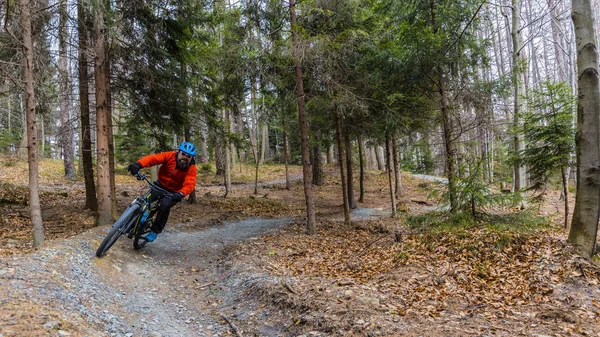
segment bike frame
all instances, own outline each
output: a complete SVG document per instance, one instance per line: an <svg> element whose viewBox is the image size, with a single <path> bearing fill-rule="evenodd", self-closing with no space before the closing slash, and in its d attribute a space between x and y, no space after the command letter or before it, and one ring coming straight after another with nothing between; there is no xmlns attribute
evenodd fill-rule
<svg viewBox="0 0 600 337"><path fill-rule="evenodd" d="M138 172L135 177L139 180L145 180L151 188L142 196L137 196L134 200L126 209L113 225L109 232L101 243L96 252L96 257L102 257L118 239L122 234L128 234L128 238L133 238L135 250L141 248L148 242L143 236L149 229L152 218L157 211L161 199L166 195L172 193L156 183L149 181L145 175ZM153 195L157 195L156 200L152 201ZM142 219L142 217L149 211L148 216Z"/></svg>
<svg viewBox="0 0 600 337"><path fill-rule="evenodd" d="M159 186L154 182L149 181L146 176L142 174L135 175L138 180L145 180L150 186L149 190L141 197L137 195L136 199L132 203L132 205L138 203L140 206L139 214L130 229L129 227L127 233L130 233L129 238L131 238L137 232L138 226L143 225L144 222L148 221L152 221L153 216L157 211L159 203L162 197L170 192ZM157 192L161 195L157 199L152 202L152 196L153 192ZM148 208L150 212L147 217L147 218L142 221L142 217Z"/></svg>

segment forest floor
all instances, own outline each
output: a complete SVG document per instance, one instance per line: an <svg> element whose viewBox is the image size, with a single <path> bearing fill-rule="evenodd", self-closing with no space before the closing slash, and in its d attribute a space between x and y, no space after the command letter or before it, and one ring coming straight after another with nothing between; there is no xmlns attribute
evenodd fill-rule
<svg viewBox="0 0 600 337"><path fill-rule="evenodd" d="M31 228L27 206L27 163L3 156L0 160L0 277L0 336L471 336L600 336L600 269L596 260L580 258L566 243L566 231L562 228L563 206L556 191L547 191L539 204L531 203L527 214L510 208L496 208L475 222L451 220L441 213L430 213L439 205L428 196L435 183L403 174L403 195L398 202L399 216L390 217L387 175L380 172L366 172L365 199L352 214L352 225L344 225L339 178L334 167L328 167L324 186L314 186L317 234L306 235L302 180L295 180L287 191L281 182L285 175L283 166L260 166L258 194L254 194L253 169L245 166L234 171L232 192L225 199L221 179L208 172L199 174L197 203L181 203L173 210L166 229L155 242L136 252L127 238L123 238L100 260L93 253L109 228L95 228L93 214L83 209L85 195L82 182L64 180L60 161L43 160L40 164L41 200L46 239L43 249L31 249ZM117 177L118 208L120 212L145 186L123 171ZM290 167L291 177L301 176L301 167Z"/></svg>

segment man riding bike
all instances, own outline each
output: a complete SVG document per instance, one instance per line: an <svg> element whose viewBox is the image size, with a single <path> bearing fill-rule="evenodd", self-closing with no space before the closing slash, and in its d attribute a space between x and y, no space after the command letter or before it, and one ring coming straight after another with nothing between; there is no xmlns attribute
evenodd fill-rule
<svg viewBox="0 0 600 337"><path fill-rule="evenodd" d="M164 196L160 203L156 217L151 227L151 232L146 235L145 239L150 242L154 241L164 228L168 219L171 208L194 190L196 183L196 176L197 172L195 164L195 157L197 153L196 147L191 142L182 142L177 151L164 152L143 157L134 163L129 165L128 168L132 175L136 175L141 168L162 165L159 170L158 175L158 182L160 186L173 193ZM155 200L158 196L153 194L151 199Z"/></svg>

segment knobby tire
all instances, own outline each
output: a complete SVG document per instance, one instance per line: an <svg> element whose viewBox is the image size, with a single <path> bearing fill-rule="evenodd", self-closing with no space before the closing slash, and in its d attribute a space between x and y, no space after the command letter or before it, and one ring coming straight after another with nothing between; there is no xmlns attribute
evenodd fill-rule
<svg viewBox="0 0 600 337"><path fill-rule="evenodd" d="M135 220L137 216L140 209L140 205L136 203L131 205L119 218L115 223L98 248L96 252L96 257L102 257L114 244L121 235L126 232L128 228L130 223Z"/></svg>
<svg viewBox="0 0 600 337"><path fill-rule="evenodd" d="M134 238L133 239L133 244L135 250L140 249L144 247L148 242L143 235L149 233L149 225L151 225L147 222L143 224L139 224L139 227L135 228Z"/></svg>

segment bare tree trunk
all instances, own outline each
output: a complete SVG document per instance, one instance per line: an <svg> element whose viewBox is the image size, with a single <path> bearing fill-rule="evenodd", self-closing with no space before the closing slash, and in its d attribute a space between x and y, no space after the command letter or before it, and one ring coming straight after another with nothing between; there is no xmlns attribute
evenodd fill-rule
<svg viewBox="0 0 600 337"><path fill-rule="evenodd" d="M37 135L36 114L35 108L36 106L35 98L34 79L33 75L34 69L32 31L29 0L20 0L20 18L23 42L22 46L23 54L23 76L25 84L27 127L28 164L29 172L29 206L30 214L33 230L33 247L38 248L43 244L45 235L43 226L39 194L38 171Z"/></svg>
<svg viewBox="0 0 600 337"><path fill-rule="evenodd" d="M262 138L261 145L261 164L264 164L266 159L270 158L269 153L269 142L268 125L265 123L262 124L261 131Z"/></svg>
<svg viewBox="0 0 600 337"><path fill-rule="evenodd" d="M231 153L229 137L228 133L226 131L223 136L224 140L224 147L225 166L224 179L225 187L226 191L223 197L227 197L231 188ZM225 129L228 131L230 130L230 113L229 109L225 109L224 114L225 125Z"/></svg>
<svg viewBox="0 0 600 337"><path fill-rule="evenodd" d="M385 165L383 153L382 148L380 145L376 145L374 148L377 164L377 169L381 171L385 171Z"/></svg>
<svg viewBox="0 0 600 337"><path fill-rule="evenodd" d="M398 151L398 140L395 134L392 138L392 147L393 163L393 167L395 175L395 190L394 188L396 198L399 198L402 194L402 187L401 172L400 161Z"/></svg>
<svg viewBox="0 0 600 337"><path fill-rule="evenodd" d="M388 176L388 183L391 202L391 216L395 218L397 211L396 204L396 200L393 185L394 187L392 172L393 172L392 163L392 149L391 151L392 144L390 135L386 135L386 164Z"/></svg>
<svg viewBox="0 0 600 337"><path fill-rule="evenodd" d="M244 125L242 115L242 111L238 111L237 115L236 116L236 122L237 130L238 134L243 135L244 135ZM239 150L238 148L239 156L240 164L241 164L245 164L247 160L246 156L246 152L244 149L240 148ZM240 165L240 171L242 167L242 166L243 165Z"/></svg>
<svg viewBox="0 0 600 337"><path fill-rule="evenodd" d="M561 169L562 187L562 193L564 196L564 228L567 229L568 227L569 210L568 191L568 177L566 173L566 167L562 167Z"/></svg>
<svg viewBox="0 0 600 337"><path fill-rule="evenodd" d="M567 81L568 78L564 54L563 50L565 50L564 45L562 41L559 23L559 14L560 16L559 8L555 1L557 0L547 0L548 6L550 10L551 16L551 27L553 39L554 52L555 58L555 66L554 68L556 72L555 76L561 81Z"/></svg>
<svg viewBox="0 0 600 337"><path fill-rule="evenodd" d="M35 116L38 120L40 127L39 132L40 130L40 134L41 146L41 150L39 154L39 157L43 159L44 158L45 158L46 149L45 144L45 137L44 120L43 115L39 116Z"/></svg>
<svg viewBox="0 0 600 337"><path fill-rule="evenodd" d="M327 164L331 164L335 163L334 148L334 144L330 144L327 148L327 157L326 155L327 160Z"/></svg>
<svg viewBox="0 0 600 337"><path fill-rule="evenodd" d="M200 147L200 161L203 165L204 164L209 162L208 141L208 129L206 123L205 118L202 113L200 119L200 125L197 127L199 128L198 133L200 140L199 149Z"/></svg>
<svg viewBox="0 0 600 337"><path fill-rule="evenodd" d="M115 168L115 154L114 147L113 124L111 79L111 63L109 49L106 49L106 66L104 66L106 86L106 119L109 155L109 174L110 188L111 210L112 217L114 222L118 218L119 214L117 214L116 193ZM108 1L105 1L105 8L109 7Z"/></svg>
<svg viewBox="0 0 600 337"><path fill-rule="evenodd" d="M458 204L456 186L455 163L455 157L453 139L453 127L447 105L447 101L445 87L445 79L443 75L440 75L440 84L439 89L441 104L441 109L443 133L445 150L446 164L446 172L448 180L448 191L450 202L450 212L457 212Z"/></svg>
<svg viewBox="0 0 600 337"><path fill-rule="evenodd" d="M323 165L321 153L321 145L317 144L313 146L313 154L312 159L313 157L312 174L312 184L317 186L321 186L324 184L323 169Z"/></svg>
<svg viewBox="0 0 600 337"><path fill-rule="evenodd" d="M577 128L576 137L577 171L577 186L575 206L568 241L572 244L586 256L591 256L595 250L600 210L600 122L600 83L598 61L598 43L594 31L591 0L572 0L572 19L574 24L577 44L578 88Z"/></svg>
<svg viewBox="0 0 600 337"><path fill-rule="evenodd" d="M514 151L518 157L525 147L523 132L517 131L522 129L521 113L525 110L524 101L521 96L524 94L524 82L523 77L526 61L522 55L522 50L520 22L520 0L512 0L512 29L513 51L513 70L514 102L513 120L514 134ZM514 166L514 180L513 185L515 193L520 193L521 189L526 188L526 175L525 166L521 163L520 159L516 159Z"/></svg>
<svg viewBox="0 0 600 337"><path fill-rule="evenodd" d="M282 131L283 141L283 153L285 169L285 173L286 189L289 190L290 188L290 181L288 165L289 160L288 155L288 144L287 133L284 128L283 133Z"/></svg>
<svg viewBox="0 0 600 337"><path fill-rule="evenodd" d="M216 175L219 176L223 176L225 172L225 161L223 152L224 152L223 146L222 142L220 138L221 136L216 134L212 135L214 136L216 140L215 149L215 155Z"/></svg>
<svg viewBox="0 0 600 337"><path fill-rule="evenodd" d="M26 114L27 114L26 107L24 107L23 95L19 95L19 99L20 107L22 118L22 132L23 136L20 143L19 148L17 152L17 156L22 159L26 158L28 155L28 137L26 136L28 133L27 129ZM37 139L37 134L36 137Z"/></svg>
<svg viewBox="0 0 600 337"><path fill-rule="evenodd" d="M86 24L88 16L82 0L78 0L77 8L78 12L78 36L79 40L78 53L79 96L80 104L81 132L82 140L81 140L83 172L86 192L86 199L84 208L97 211L98 204L96 194L96 189L94 179L92 151L90 120L88 74L88 62L87 58L88 46L88 28Z"/></svg>
<svg viewBox="0 0 600 337"><path fill-rule="evenodd" d="M97 170L98 202L97 225L103 226L112 224L111 182L110 177L109 135L108 114L107 90L106 85L107 81L105 77L107 73L105 69L107 65L106 55L105 28L105 9L102 1L94 6L94 39L95 61L96 107L97 141Z"/></svg>
<svg viewBox="0 0 600 337"><path fill-rule="evenodd" d="M254 154L258 156L259 152L259 133L258 118L256 110L256 80L253 78L251 78L251 90L250 95L251 93L250 110L251 116L250 116L252 123L250 127L249 133L250 137L250 141L255 149ZM261 157L255 157L255 160L262 164L262 155Z"/></svg>
<svg viewBox="0 0 600 337"><path fill-rule="evenodd" d="M359 133L358 138L359 159L360 171L359 186L360 190L359 195L359 202L364 202L364 174L365 168L364 151L365 153L364 147L364 143Z"/></svg>
<svg viewBox="0 0 600 337"><path fill-rule="evenodd" d="M344 133L345 153L346 162L347 182L347 189L348 205L350 209L356 209L357 207L356 202L354 197L353 180L353 166L352 159L351 142L349 133L347 128L343 128L346 132Z"/></svg>
<svg viewBox="0 0 600 337"><path fill-rule="evenodd" d="M66 25L68 17L67 16L66 2L60 2L59 9L59 63L60 85L60 104L61 116L60 141L62 149L64 170L66 179L75 179L75 174L73 140L73 129L71 126L70 113L69 80L70 76L67 64L67 33Z"/></svg>
<svg viewBox="0 0 600 337"><path fill-rule="evenodd" d="M336 132L336 138L338 149L338 164L340 171L340 176L341 182L343 203L344 219L346 226L351 224L350 212L350 208L348 203L347 184L345 172L345 163L344 156L345 158L344 150L342 129L342 121L341 112L337 110L338 108L336 107L336 121L337 125Z"/></svg>
<svg viewBox="0 0 600 337"><path fill-rule="evenodd" d="M230 154L229 159L230 157L230 166L229 179L231 179L231 172L235 169L236 163L236 149L235 144L231 141L229 136L228 135L228 140L229 146L228 146ZM232 110L228 110L228 116L227 121L228 129L230 133L234 133L238 130L235 124L235 113L232 108Z"/></svg>
<svg viewBox="0 0 600 337"><path fill-rule="evenodd" d="M308 131L308 127L306 117L303 82L302 77L302 70L300 57L298 54L298 41L295 8L295 0L289 0L291 23L292 37L294 49L294 59L296 75L296 84L298 108L301 138L301 147L303 167L304 189L306 202L307 222L307 230L310 235L316 233L316 227L314 203L313 195L309 152Z"/></svg>

